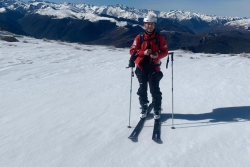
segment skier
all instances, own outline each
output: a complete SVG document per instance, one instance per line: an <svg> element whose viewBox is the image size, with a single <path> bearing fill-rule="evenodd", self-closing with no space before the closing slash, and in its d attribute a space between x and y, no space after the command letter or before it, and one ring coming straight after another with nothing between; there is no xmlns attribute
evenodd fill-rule
<svg viewBox="0 0 250 167"><path fill-rule="evenodd" d="M162 94L160 90L159 84L164 74L160 70L160 60L168 55L168 47L166 41L162 35L155 31L155 27L157 19L154 15L150 14L145 17L143 21L144 23L144 27L145 31L141 34L137 35L130 49L130 55L134 56L134 62L137 66L135 72L139 82L139 88L137 94L139 97L139 101L141 106L141 110L140 117L145 118L146 116L148 104L149 103L147 93L147 88L149 83L150 92L152 96L152 104L154 108L154 119L159 119L161 114Z"/></svg>

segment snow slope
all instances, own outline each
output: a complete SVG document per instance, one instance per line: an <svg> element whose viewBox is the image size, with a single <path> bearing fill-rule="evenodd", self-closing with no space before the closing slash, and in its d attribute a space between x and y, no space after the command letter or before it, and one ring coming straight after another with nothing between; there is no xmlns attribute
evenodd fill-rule
<svg viewBox="0 0 250 167"><path fill-rule="evenodd" d="M130 78L130 70L124 68L128 63L128 49L118 49L106 46L92 46L54 41L45 41L25 37L20 39L20 43L9 43L0 41L0 163L1 167L94 167L128 167L149 167L153 166L168 167L192 167L196 166L209 167L248 167L250 163L250 127L250 95L249 81L250 77L250 59L241 56L196 54L175 50L174 73L174 111L175 115L174 124L176 129L171 129L172 124L171 115L171 69L165 69L166 58L164 59L162 69L164 76L161 82L161 90L163 94L162 135L162 142L157 143L151 140L153 128L153 116L150 115L137 141L127 139L133 129L127 129L128 121ZM135 76L133 80L133 88L131 122L133 128L139 120L139 107L137 94L138 84Z"/></svg>

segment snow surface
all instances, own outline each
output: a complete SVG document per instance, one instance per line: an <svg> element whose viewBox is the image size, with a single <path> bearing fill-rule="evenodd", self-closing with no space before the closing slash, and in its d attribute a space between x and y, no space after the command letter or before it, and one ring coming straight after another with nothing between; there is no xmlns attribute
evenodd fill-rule
<svg viewBox="0 0 250 167"><path fill-rule="evenodd" d="M157 143L151 140L153 128L153 118L151 114L139 136L138 141L132 141L128 138L139 119L139 105L136 93L139 85L135 76L133 80L131 123L132 129L128 128L129 109L130 69L125 69L129 60L128 48L120 49L107 46L93 46L36 39L24 37L17 43L11 43L0 41L0 147L0 167L105 167L149 167L153 166L168 167L193 167L197 166L208 167L248 167L250 163L250 121L250 89L249 85L250 73L250 59L237 55L217 55L198 53L199 54L188 53L178 50L174 51L175 55L174 68L174 125L176 129L172 130L171 107L171 68L165 69L166 58L163 61L162 70L164 74L161 84L161 90L163 94L163 108L161 137L162 141Z"/></svg>

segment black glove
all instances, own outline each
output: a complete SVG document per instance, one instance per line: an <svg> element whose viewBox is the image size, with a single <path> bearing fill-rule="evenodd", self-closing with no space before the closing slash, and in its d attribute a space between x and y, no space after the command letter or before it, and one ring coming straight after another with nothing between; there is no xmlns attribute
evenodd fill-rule
<svg viewBox="0 0 250 167"><path fill-rule="evenodd" d="M137 57L133 55L130 57L128 68L129 67L135 67L135 63L134 62Z"/></svg>
<svg viewBox="0 0 250 167"><path fill-rule="evenodd" d="M134 61L135 61L137 57L136 54L136 50L130 57L128 68L131 67L135 67L135 65Z"/></svg>

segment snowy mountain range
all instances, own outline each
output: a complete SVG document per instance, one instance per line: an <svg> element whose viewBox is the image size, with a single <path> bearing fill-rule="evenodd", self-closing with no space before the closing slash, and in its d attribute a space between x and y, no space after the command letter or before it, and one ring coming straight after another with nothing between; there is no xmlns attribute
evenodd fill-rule
<svg viewBox="0 0 250 167"><path fill-rule="evenodd" d="M244 17L232 17L212 16L199 13L193 13L186 11L176 10L168 11L158 11L147 9L139 9L122 5L97 6L86 4L81 4L65 3L59 4L46 1L36 1L23 2L19 0L0 0L0 28L14 33L32 36L38 38L43 38L88 44L111 45L118 47L129 47L137 34L143 31L142 22L143 17L149 13L153 13L158 17L157 30L163 34L167 40L170 49L188 49L194 52L227 53L235 53L250 52L249 48L250 40L250 18ZM222 44L220 43L226 43L219 47L214 47Z"/></svg>
<svg viewBox="0 0 250 167"><path fill-rule="evenodd" d="M83 19L88 20L93 22L101 20L105 20L116 21L113 19L109 18L99 15L106 15L118 18L122 18L137 21L139 21L139 18L142 18L149 13L154 13L159 18L169 19L178 21L189 20L193 19L210 23L218 23L228 25L250 27L250 18L244 17L230 17L214 16L198 13L192 13L187 11L177 10L167 11L169 12L163 11L159 11L147 9L137 9L133 7L123 6L125 5L119 5L97 6L86 4L79 4L67 3L59 4L51 2L46 1L36 0L30 1L26 3L19 0L0 0L0 12L4 12L7 10L11 10L18 11L23 13L36 14L51 16L58 18L64 18ZM117 23L119 25L123 25L118 23Z"/></svg>

